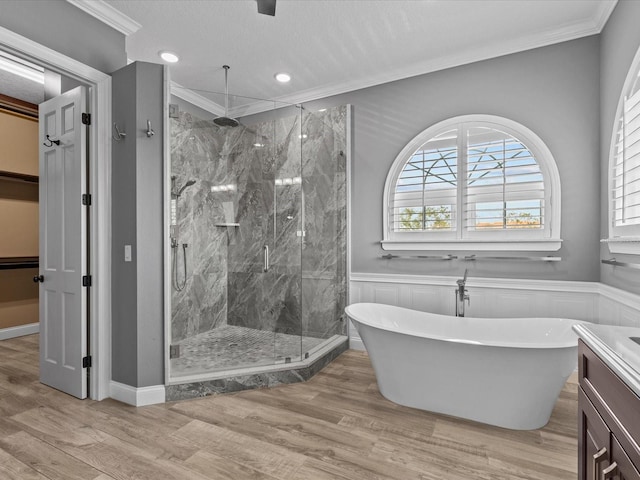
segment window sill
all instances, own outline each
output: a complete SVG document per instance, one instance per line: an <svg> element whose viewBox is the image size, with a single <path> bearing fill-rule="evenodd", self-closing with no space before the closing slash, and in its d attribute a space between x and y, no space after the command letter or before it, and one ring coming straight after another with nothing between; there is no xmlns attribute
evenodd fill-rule
<svg viewBox="0 0 640 480"><path fill-rule="evenodd" d="M380 242L384 251L404 251L413 250L422 251L426 250L467 251L558 251L561 247L562 239L543 239L539 240L522 240L500 241L475 240L453 241L398 241L384 240ZM640 243L636 246L640 248Z"/></svg>
<svg viewBox="0 0 640 480"><path fill-rule="evenodd" d="M613 237L615 238L602 239L600 243L606 243L611 253L629 254L633 254L640 255L640 237Z"/></svg>

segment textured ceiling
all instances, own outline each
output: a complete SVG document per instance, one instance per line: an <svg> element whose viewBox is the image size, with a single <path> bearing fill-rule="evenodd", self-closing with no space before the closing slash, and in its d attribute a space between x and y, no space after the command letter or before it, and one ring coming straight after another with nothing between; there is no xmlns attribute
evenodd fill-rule
<svg viewBox="0 0 640 480"><path fill-rule="evenodd" d="M598 33L615 5L616 0L278 0L275 18L258 14L255 0L103 0L143 26L127 38L127 54L130 59L160 63L159 50L176 51L182 60L170 68L172 81L194 91L220 105L224 105L224 96L207 92L224 92L224 64L230 65L229 92L241 96L298 103L449 67ZM244 114L269 108L273 104L232 97L231 104L233 114ZM272 76L279 71L287 71L294 77L289 85L278 84Z"/></svg>
<svg viewBox="0 0 640 480"><path fill-rule="evenodd" d="M279 0L275 17L259 15L254 0L105 0L108 4L140 23L142 28L127 38L127 54L133 60L159 62L158 51L165 49L178 52L181 62L170 67L173 82L197 91L224 92L224 64L230 65L229 80L231 94L297 103L469 62L592 34L599 32L615 4L615 0ZM293 79L289 85L277 84L272 76L279 71L291 72ZM222 96L208 96L220 105L224 103ZM233 98L232 108L248 102Z"/></svg>
<svg viewBox="0 0 640 480"><path fill-rule="evenodd" d="M44 87L42 84L25 79L17 75L0 70L0 94L8 96L34 104L39 104L44 101Z"/></svg>

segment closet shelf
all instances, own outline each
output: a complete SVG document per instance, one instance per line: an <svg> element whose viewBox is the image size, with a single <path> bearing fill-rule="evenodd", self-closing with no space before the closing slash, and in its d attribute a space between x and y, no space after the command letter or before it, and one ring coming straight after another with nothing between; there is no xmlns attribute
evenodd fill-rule
<svg viewBox="0 0 640 480"><path fill-rule="evenodd" d="M39 257L0 257L0 270L18 269L33 268L39 268Z"/></svg>
<svg viewBox="0 0 640 480"><path fill-rule="evenodd" d="M19 181L31 183L39 183L39 177L34 175L25 174L14 172L0 170L0 179Z"/></svg>

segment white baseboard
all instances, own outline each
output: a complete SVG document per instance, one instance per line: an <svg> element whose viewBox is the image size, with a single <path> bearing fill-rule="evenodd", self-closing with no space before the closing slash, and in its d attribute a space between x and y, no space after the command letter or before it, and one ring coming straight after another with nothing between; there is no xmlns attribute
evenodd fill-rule
<svg viewBox="0 0 640 480"><path fill-rule="evenodd" d="M351 337L349 340L349 348L355 350L366 351L364 344L360 338L355 337Z"/></svg>
<svg viewBox="0 0 640 480"><path fill-rule="evenodd" d="M39 323L32 323L30 324L0 329L0 340L4 340L17 337L39 333Z"/></svg>
<svg viewBox="0 0 640 480"><path fill-rule="evenodd" d="M138 407L148 405L156 404L165 402L165 385L158 385L138 388L117 382L111 380L110 385L110 397L121 402Z"/></svg>

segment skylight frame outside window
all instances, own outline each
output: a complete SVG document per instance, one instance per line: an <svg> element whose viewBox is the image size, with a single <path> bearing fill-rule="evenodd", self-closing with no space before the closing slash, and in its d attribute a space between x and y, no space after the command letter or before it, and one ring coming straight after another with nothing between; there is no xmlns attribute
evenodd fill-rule
<svg viewBox="0 0 640 480"><path fill-rule="evenodd" d="M524 126L505 118L487 115L467 115L446 120L427 129L413 139L397 157L387 177L384 194L384 228L382 246L385 250L479 250L548 251L557 250L561 247L560 230L560 182L557 167L551 153L542 140ZM541 228L517 228L512 224L506 228L470 228L470 219L465 213L466 208L472 205L468 197L480 195L486 205L491 199L490 186L485 185L480 189L471 185L489 174L498 179L495 169L489 168L478 175L468 185L468 130L486 128L488 133L501 132L522 144L535 161L544 186L544 194L540 195L539 214L546 216ZM397 231L394 207L398 206L396 187L407 165L414 161L416 155L429 150L429 144L443 136L450 138L456 132L456 151L457 171L454 177L464 179L465 183L456 188L455 201L452 205L451 228L434 229L430 231ZM504 188L509 188L508 203L527 199L531 200L531 192L525 192L526 188L495 182L498 188L493 201L502 202L505 197ZM441 196L441 202L431 189L428 200L423 198L423 205L444 205L454 197L450 188L446 195ZM521 168L503 161L504 168ZM513 175L506 175L507 181L517 178ZM523 178L532 174L524 172ZM521 204L516 210L524 210ZM517 192L518 188L522 189L522 194ZM480 166L486 167L490 162Z"/></svg>

